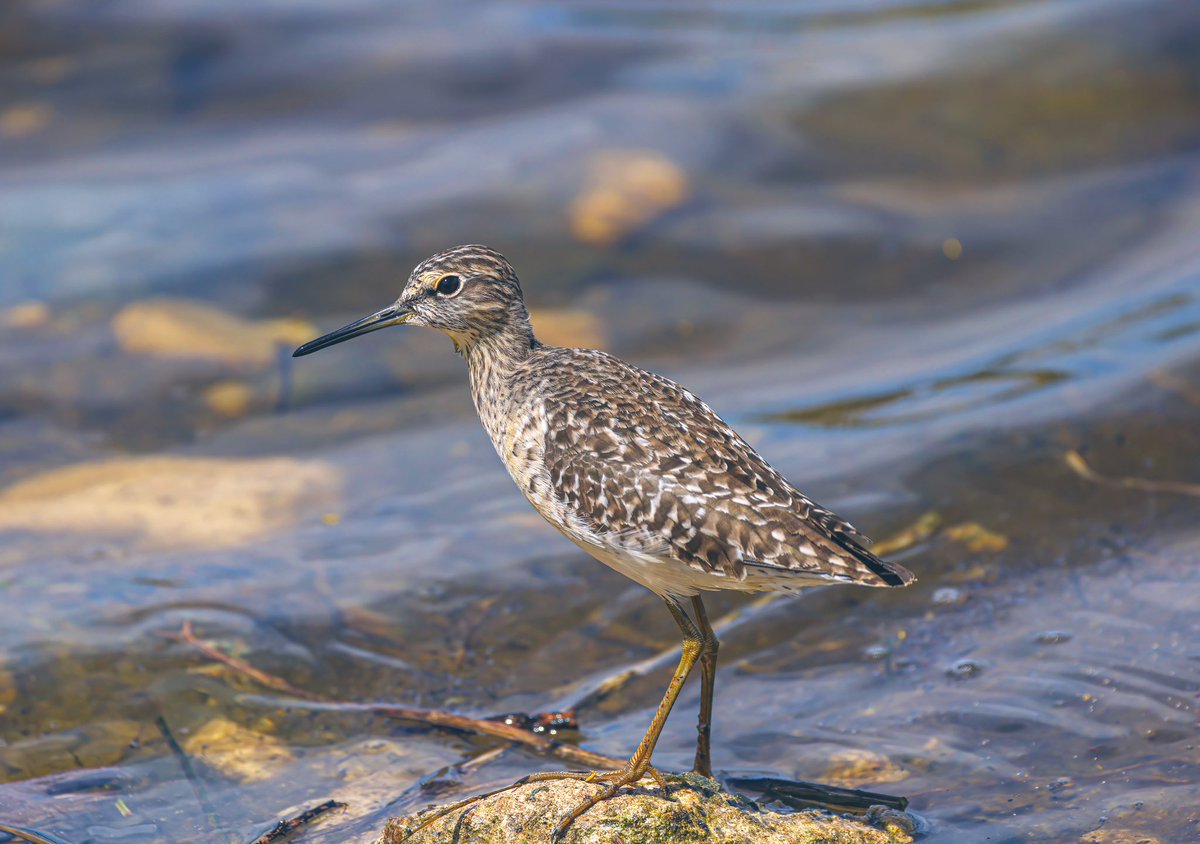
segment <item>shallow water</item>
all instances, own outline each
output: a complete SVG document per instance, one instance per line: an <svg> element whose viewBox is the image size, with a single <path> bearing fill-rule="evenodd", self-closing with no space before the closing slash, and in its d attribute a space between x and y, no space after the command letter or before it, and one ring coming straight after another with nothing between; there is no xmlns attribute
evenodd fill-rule
<svg viewBox="0 0 1200 844"><path fill-rule="evenodd" d="M472 414L461 364L441 337L388 331L296 362L285 356L294 344L388 303L417 259L456 241L493 243L516 262L544 338L600 346L678 378L705 397L798 485L881 541L922 524L921 537L895 556L920 577L908 591L827 589L768 604L714 595L709 613L729 618L718 685L714 763L719 770L838 782L909 796L934 842L1199 841L1200 588L1200 15L1186 3L715 3L689 12L667 3L498 3L454 11L362 1L338 4L215 3L21 4L0 13L0 601L0 818L70 841L245 841L282 815L333 796L351 804L303 840L368 842L387 816L556 764L516 749L463 766L494 743L305 704L237 675L170 636L186 622L222 651L332 700L389 700L480 715L578 706L579 732L562 738L620 757L639 739L667 676L675 629L656 599L585 557L535 517L504 473ZM689 766L697 690L688 686L655 757L668 770ZM604 697L591 692L633 665L647 671Z"/></svg>

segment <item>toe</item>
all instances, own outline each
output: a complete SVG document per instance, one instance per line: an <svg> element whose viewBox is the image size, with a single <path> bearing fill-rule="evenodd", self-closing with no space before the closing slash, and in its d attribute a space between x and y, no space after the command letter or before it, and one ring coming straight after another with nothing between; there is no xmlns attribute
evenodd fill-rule
<svg viewBox="0 0 1200 844"><path fill-rule="evenodd" d="M666 780L662 774L655 768L652 767L648 769L647 774L652 777L658 786L665 794L668 790L668 785Z"/></svg>

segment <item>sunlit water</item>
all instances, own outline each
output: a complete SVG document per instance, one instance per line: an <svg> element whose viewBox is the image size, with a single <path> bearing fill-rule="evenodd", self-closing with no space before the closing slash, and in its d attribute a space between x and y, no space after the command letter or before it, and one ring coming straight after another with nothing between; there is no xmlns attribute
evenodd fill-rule
<svg viewBox="0 0 1200 844"><path fill-rule="evenodd" d="M169 638L186 622L223 651L335 701L389 700L480 715L580 705L577 741L618 757L636 744L667 677L661 667L602 698L589 694L602 681L675 645L675 628L655 598L586 558L536 518L507 478L473 416L461 364L441 337L394 330L293 363L290 345L390 302L414 261L452 242L487 241L516 261L544 337L602 346L680 379L705 397L801 487L881 540L921 522L929 534L898 556L920 579L907 591L828 589L764 605L716 595L712 615L743 611L724 637L713 752L718 770L831 781L909 796L935 842L1199 841L1200 589L1200 16L1186 3L844 4L501 3L454 11L386 3L158 3L9 5L0 11L0 481L0 818L72 841L245 841L280 816L332 796L350 804L304 840L369 842L388 816L555 764L517 750L459 769L495 744L375 717L302 707ZM696 690L688 687L655 758L667 770L690 765ZM617 210L595 195L617 185Z"/></svg>

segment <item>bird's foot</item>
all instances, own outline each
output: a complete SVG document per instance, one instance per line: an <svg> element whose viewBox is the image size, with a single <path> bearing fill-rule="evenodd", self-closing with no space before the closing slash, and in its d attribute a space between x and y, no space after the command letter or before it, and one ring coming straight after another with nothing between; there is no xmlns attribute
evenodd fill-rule
<svg viewBox="0 0 1200 844"><path fill-rule="evenodd" d="M614 796L624 787L635 785L647 776L653 779L665 795L669 791L666 778L646 761L631 760L625 766L616 771L598 772L552 772L533 774L521 779L518 784L568 779L601 785L601 790L581 801L557 823L551 835L551 841L558 842L573 822L596 805Z"/></svg>

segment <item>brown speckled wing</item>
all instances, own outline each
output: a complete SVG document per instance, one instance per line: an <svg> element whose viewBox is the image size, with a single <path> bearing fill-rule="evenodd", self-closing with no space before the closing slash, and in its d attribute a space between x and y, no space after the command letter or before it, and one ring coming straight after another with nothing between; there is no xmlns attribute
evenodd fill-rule
<svg viewBox="0 0 1200 844"><path fill-rule="evenodd" d="M673 382L627 364L607 354L587 350L547 349L534 353L547 419L544 460L553 494L597 534L621 537L655 554L665 552L697 570L743 580L752 566L821 579L875 586L902 586L914 579L907 570L876 558L860 544L866 540L848 523L801 494L704 403Z"/></svg>

